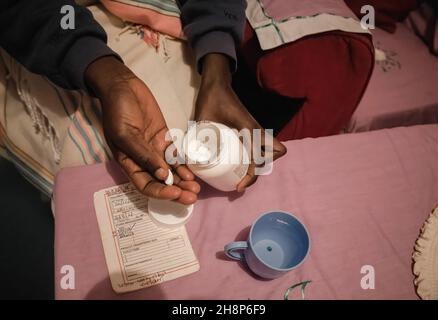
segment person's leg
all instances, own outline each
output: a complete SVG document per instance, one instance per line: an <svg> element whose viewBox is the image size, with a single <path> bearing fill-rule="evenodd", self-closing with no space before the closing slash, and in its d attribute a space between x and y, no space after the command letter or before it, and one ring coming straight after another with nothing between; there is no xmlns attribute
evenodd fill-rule
<svg viewBox="0 0 438 320"><path fill-rule="evenodd" d="M304 41L296 43L292 46L282 48L269 54L269 58L263 68L277 70L278 79L284 79L281 84L270 81L264 84L270 88L276 86L274 91L284 96L293 97L306 97L304 104L279 134L280 138L300 139L301 138L326 136L340 133L347 124L356 109L368 82L373 61L372 53L365 45L358 41L345 36L327 34L322 37L309 38ZM297 77L296 81L286 81L293 77ZM306 51L305 55L299 53ZM298 87L297 80L301 82Z"/></svg>
<svg viewBox="0 0 438 320"><path fill-rule="evenodd" d="M251 28L247 28L242 52L250 66L255 71L259 85L266 91L285 97L291 98L289 105L286 99L282 105L274 105L269 108L270 113L283 108L296 108L297 104L293 99L304 99L304 103L297 111L293 117L277 135L282 140L287 140L331 135L339 133L347 125L361 98L369 80L373 68L374 58L372 43L367 35L358 35L341 32L332 32L308 37L286 45L267 51L261 51L254 33Z"/></svg>

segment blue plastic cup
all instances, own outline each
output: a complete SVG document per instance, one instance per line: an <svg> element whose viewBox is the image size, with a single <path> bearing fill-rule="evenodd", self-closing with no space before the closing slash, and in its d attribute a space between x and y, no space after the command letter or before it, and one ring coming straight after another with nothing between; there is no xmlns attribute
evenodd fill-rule
<svg viewBox="0 0 438 320"><path fill-rule="evenodd" d="M294 215L284 212L277 211L266 213L260 216L251 227L248 241L243 241L233 242L225 246L224 251L229 258L236 260L245 261L248 266L254 273L263 278L270 279L277 278L298 267L303 263L310 251L310 239L306 228Z"/></svg>

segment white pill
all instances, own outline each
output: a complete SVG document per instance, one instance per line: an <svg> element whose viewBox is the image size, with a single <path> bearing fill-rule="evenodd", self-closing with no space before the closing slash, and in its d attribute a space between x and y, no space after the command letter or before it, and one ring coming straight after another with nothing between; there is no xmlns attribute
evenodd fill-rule
<svg viewBox="0 0 438 320"><path fill-rule="evenodd" d="M169 185L173 185L174 181L174 178L172 173L170 169L169 168L168 175L168 176L165 181L165 184L171 186Z"/></svg>

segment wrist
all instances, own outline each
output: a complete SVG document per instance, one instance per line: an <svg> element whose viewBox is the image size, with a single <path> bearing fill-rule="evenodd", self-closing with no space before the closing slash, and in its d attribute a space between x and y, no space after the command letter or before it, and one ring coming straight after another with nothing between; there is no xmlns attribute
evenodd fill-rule
<svg viewBox="0 0 438 320"><path fill-rule="evenodd" d="M135 77L132 71L123 64L120 60L113 56L105 56L92 62L87 68L84 75L85 83L94 93L97 97L101 97L111 91L114 86L122 82L128 81Z"/></svg>
<svg viewBox="0 0 438 320"><path fill-rule="evenodd" d="M222 54L215 53L211 53L206 55L203 59L202 64L202 76L201 87L226 87L231 86L232 77L230 67L230 63L229 59L226 55Z"/></svg>

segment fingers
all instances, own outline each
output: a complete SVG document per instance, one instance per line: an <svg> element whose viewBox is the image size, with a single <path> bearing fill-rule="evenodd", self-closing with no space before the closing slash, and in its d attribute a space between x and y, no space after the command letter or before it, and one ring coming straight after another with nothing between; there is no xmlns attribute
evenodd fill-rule
<svg viewBox="0 0 438 320"><path fill-rule="evenodd" d="M140 167L145 169L156 178L160 180L165 180L168 174L169 167L165 161L154 149L150 148L141 136L137 134L120 134L114 141L118 150L123 150L123 153L131 159Z"/></svg>
<svg viewBox="0 0 438 320"><path fill-rule="evenodd" d="M268 159L276 160L283 156L287 153L287 148L283 144L273 137L272 144L272 148L268 148L265 144L266 141L265 136L267 133L262 129L261 136L261 146L259 143L259 147L263 146L263 150L262 154L263 154L265 160ZM258 177L255 172L256 165L253 161L248 168L248 171L246 175L241 181L236 188L238 192L244 192L246 188L247 188L256 182ZM264 163L260 164L260 166L267 165L266 160ZM252 145L254 148L254 140Z"/></svg>
<svg viewBox="0 0 438 320"><path fill-rule="evenodd" d="M285 155L287 153L287 149L280 141L264 130L262 130L261 135L261 140L260 144L263 148L262 152L266 160L267 159L271 159L274 161ZM272 147L270 144L266 146L266 142L270 140L271 138L272 140Z"/></svg>
<svg viewBox="0 0 438 320"><path fill-rule="evenodd" d="M194 193L189 191L182 190L180 197L176 200L174 200L178 202L185 205L189 205L194 204L197 200L197 194Z"/></svg>
<svg viewBox="0 0 438 320"><path fill-rule="evenodd" d="M172 165L172 167L177 174L182 180L189 181L194 180L195 178L194 174L184 165L179 165L179 164L177 165Z"/></svg>
<svg viewBox="0 0 438 320"><path fill-rule="evenodd" d="M179 187L184 191L189 191L196 194L200 193L201 188L197 181L192 180L182 179L180 178L181 170L184 174L186 169L187 171L188 169L182 166L176 168L177 174L173 174L174 180L174 185L178 186ZM186 179L188 176L190 175L186 175Z"/></svg>
<svg viewBox="0 0 438 320"><path fill-rule="evenodd" d="M167 170L165 169L161 167L157 169L154 174L155 178L161 181L165 181L167 178L169 174L169 170Z"/></svg>
<svg viewBox="0 0 438 320"><path fill-rule="evenodd" d="M157 181L147 172L142 169L131 159L122 153L118 153L118 161L124 171L125 171L132 182L139 191L148 196L160 199L164 199L173 200L178 199L181 195L181 189L176 186L167 186Z"/></svg>
<svg viewBox="0 0 438 320"><path fill-rule="evenodd" d="M175 184L179 187L184 191L184 190L192 192L192 193L197 194L200 192L201 188L199 184L195 181L185 181L181 180L178 184Z"/></svg>
<svg viewBox="0 0 438 320"><path fill-rule="evenodd" d="M175 175L177 184L168 186L158 181L147 172L142 169L131 159L119 151L117 154L117 159L122 168L127 174L133 184L140 192L149 197L166 200L172 200L185 205L189 205L195 203L197 200L197 195L200 190L199 184L195 181L186 181L181 179Z"/></svg>
<svg viewBox="0 0 438 320"><path fill-rule="evenodd" d="M187 167L181 165L175 166L174 185L168 186L161 182L166 180L169 174L169 167L165 161L154 151L146 147L141 143L134 143L132 141L124 144L124 150L135 156L135 159L121 152L117 152L118 156L118 161L129 177L132 182L138 190L147 196L159 199L173 200L185 205L194 204L197 200L197 195L200 191L200 187L198 183L194 181L194 176ZM146 167L146 171L141 167Z"/></svg>
<svg viewBox="0 0 438 320"><path fill-rule="evenodd" d="M190 181L182 180L176 173L174 176L174 185L178 186L181 190L181 194L179 198L174 201L176 201L180 203L188 205L196 202L197 200L197 195L200 191L200 186L197 182L192 180Z"/></svg>
<svg viewBox="0 0 438 320"><path fill-rule="evenodd" d="M273 140L273 153L274 151L273 159L276 160L283 156L287 153L287 148L279 141L275 138Z"/></svg>
<svg viewBox="0 0 438 320"><path fill-rule="evenodd" d="M200 192L201 188L198 182L194 181L194 176L187 167L180 165L181 166L176 166L174 170L175 170L176 174L174 174L174 184L179 187L182 191L180 197L176 200L179 202L188 205L197 202L197 194ZM183 178L182 180L181 175Z"/></svg>
<svg viewBox="0 0 438 320"><path fill-rule="evenodd" d="M273 142L273 146L268 148L269 147L263 146L263 150L262 155L263 156L265 161L263 162L266 164L276 160L280 158L286 154L287 152L287 148L280 142L276 139L274 137Z"/></svg>
<svg viewBox="0 0 438 320"><path fill-rule="evenodd" d="M239 192L244 192L246 188L250 186L255 183L258 177L255 174L255 167L256 167L254 163L251 163L248 168L247 174L245 176L239 183L236 189L238 193Z"/></svg>

